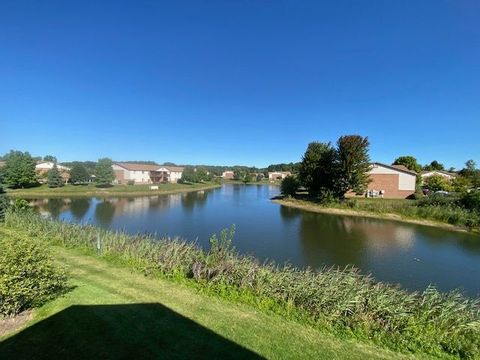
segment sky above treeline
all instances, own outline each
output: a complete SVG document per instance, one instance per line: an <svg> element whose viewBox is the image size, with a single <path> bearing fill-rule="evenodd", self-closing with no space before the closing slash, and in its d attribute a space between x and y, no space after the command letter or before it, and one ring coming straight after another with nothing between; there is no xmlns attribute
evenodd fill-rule
<svg viewBox="0 0 480 360"><path fill-rule="evenodd" d="M184 164L239 164L261 167L274 163L299 161L310 141L335 142L341 134L358 134L369 137L371 160L390 163L399 155L414 155L423 165L435 159L449 167L461 168L466 160L473 159L480 163L480 2L476 0L370 1L237 1L5 1L0 1L0 154L12 149L28 151L35 155L54 154L60 161L91 160L106 156L116 159L167 161Z"/></svg>

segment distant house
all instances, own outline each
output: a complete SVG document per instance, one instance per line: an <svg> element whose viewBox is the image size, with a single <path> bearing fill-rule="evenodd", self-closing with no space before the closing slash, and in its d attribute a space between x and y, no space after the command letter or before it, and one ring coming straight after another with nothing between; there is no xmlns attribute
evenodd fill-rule
<svg viewBox="0 0 480 360"><path fill-rule="evenodd" d="M48 171L54 168L55 164L54 162L38 162L35 167L35 171L37 175L39 183L44 183L46 182L46 178ZM70 178L70 168L59 164L57 164L57 170L58 168L60 174L67 184Z"/></svg>
<svg viewBox="0 0 480 360"><path fill-rule="evenodd" d="M166 183L164 182L176 183L181 178L184 167L146 164L132 163L123 163L117 162L112 165L116 178L115 182L118 184L125 184L132 180L136 184Z"/></svg>
<svg viewBox="0 0 480 360"><path fill-rule="evenodd" d="M449 181L451 181L458 176L456 175L458 174L441 170L432 170L430 171L423 171L420 176L421 176L422 180L424 180L429 177L434 176L441 176L448 180Z"/></svg>
<svg viewBox="0 0 480 360"><path fill-rule="evenodd" d="M5 161L1 161L0 159L0 168L4 166L5 166Z"/></svg>
<svg viewBox="0 0 480 360"><path fill-rule="evenodd" d="M269 181L283 180L286 177L291 175L291 172L285 171L276 171L274 172L268 172L268 175Z"/></svg>
<svg viewBox="0 0 480 360"><path fill-rule="evenodd" d="M415 193L416 187L416 172L410 170L402 165L388 165L376 162L371 165L371 167L368 173L371 181L368 185L366 195L368 197L400 198L407 198Z"/></svg>
<svg viewBox="0 0 480 360"><path fill-rule="evenodd" d="M222 177L223 179L232 180L234 179L234 171L225 171L222 173Z"/></svg>

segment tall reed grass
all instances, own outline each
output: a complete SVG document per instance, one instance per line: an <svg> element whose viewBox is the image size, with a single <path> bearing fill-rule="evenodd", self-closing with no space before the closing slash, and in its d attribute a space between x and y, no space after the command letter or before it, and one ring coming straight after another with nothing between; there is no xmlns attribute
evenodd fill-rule
<svg viewBox="0 0 480 360"><path fill-rule="evenodd" d="M262 263L251 257L238 255L231 245L235 229L223 230L219 237L213 235L210 249L206 251L191 243L178 239L156 239L152 236L136 235L107 231L90 226L83 226L48 220L32 213L16 213L7 213L6 226L28 232L30 236L40 238L53 244L82 249L91 252L98 251L102 256L126 263L145 272L184 281L208 292L228 298L246 302L320 328L327 329L339 335L371 341L394 350L420 352L436 355L450 354L460 358L480 358L480 307L478 299L468 299L457 292L441 293L431 286L422 292L408 292L397 287L377 282L369 276L364 276L355 268L325 268L319 271L308 269L301 270L287 265L279 266L272 263ZM98 236L101 240L101 250L97 249Z"/></svg>

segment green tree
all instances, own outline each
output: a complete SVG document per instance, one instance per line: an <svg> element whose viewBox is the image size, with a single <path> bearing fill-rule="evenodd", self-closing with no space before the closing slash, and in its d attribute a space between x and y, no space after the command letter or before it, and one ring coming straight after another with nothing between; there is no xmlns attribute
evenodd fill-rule
<svg viewBox="0 0 480 360"><path fill-rule="evenodd" d="M234 180L243 180L248 173L246 169L240 168L235 168L234 171Z"/></svg>
<svg viewBox="0 0 480 360"><path fill-rule="evenodd" d="M335 181L335 192L337 197L343 197L349 191L353 191L357 193L364 192L370 180L369 178L368 171L370 168L370 160L368 152L369 148L369 143L368 138L357 135L347 135L340 137L337 143L337 161Z"/></svg>
<svg viewBox="0 0 480 360"><path fill-rule="evenodd" d="M433 160L430 164L425 166L424 169L425 170L431 171L436 170L444 170L444 165L435 160Z"/></svg>
<svg viewBox="0 0 480 360"><path fill-rule="evenodd" d="M471 159L472 160L468 160L465 164L467 170L472 171L472 172L476 170L476 163L475 161Z"/></svg>
<svg viewBox="0 0 480 360"><path fill-rule="evenodd" d="M98 186L103 187L111 185L115 178L115 174L112 167L112 160L108 158L102 158L98 160L95 170L95 181Z"/></svg>
<svg viewBox="0 0 480 360"><path fill-rule="evenodd" d="M64 185L64 180L61 175L56 164L54 164L53 168L48 171L47 176L47 183L48 187L52 188L61 187Z"/></svg>
<svg viewBox="0 0 480 360"><path fill-rule="evenodd" d="M299 168L299 182L304 186L305 186L311 195L318 195L321 191L333 190L336 176L336 161L337 155L335 149L328 143L313 142L308 145Z"/></svg>
<svg viewBox="0 0 480 360"><path fill-rule="evenodd" d="M185 167L182 173L181 180L181 182L186 183L195 183L199 181L196 173L195 168L191 167L192 166L189 166Z"/></svg>
<svg viewBox="0 0 480 360"><path fill-rule="evenodd" d="M2 176L5 185L11 188L24 188L36 184L35 161L28 152L15 151L11 150L4 158L5 160L5 164L2 170Z"/></svg>
<svg viewBox="0 0 480 360"><path fill-rule="evenodd" d="M421 165L418 163L416 158L412 156L402 156L400 157L396 158L392 165L403 165L409 169L409 170L414 171L418 173L420 173L422 169Z"/></svg>
<svg viewBox="0 0 480 360"><path fill-rule="evenodd" d="M296 193L299 187L299 183L296 177L291 175L289 175L282 180L281 185L281 192L283 195L290 196L294 196Z"/></svg>
<svg viewBox="0 0 480 360"><path fill-rule="evenodd" d="M55 156L51 155L47 155L43 157L43 161L48 162L50 162L57 163L57 158Z"/></svg>
<svg viewBox="0 0 480 360"><path fill-rule="evenodd" d="M196 171L196 180L199 182L209 181L212 179L212 175L203 167L197 167L195 173Z"/></svg>
<svg viewBox="0 0 480 360"><path fill-rule="evenodd" d="M88 181L89 177L88 171L84 165L80 163L75 163L72 167L70 171L70 180L72 184L78 184L85 183Z"/></svg>
<svg viewBox="0 0 480 360"><path fill-rule="evenodd" d="M470 180L467 177L460 175L456 177L450 182L455 192L467 192L469 188L470 190L471 185L472 185Z"/></svg>
<svg viewBox="0 0 480 360"><path fill-rule="evenodd" d="M434 175L427 177L424 181L424 186L429 189L429 190L434 192L437 191L450 191L452 190L452 186L448 180L444 176L438 175Z"/></svg>

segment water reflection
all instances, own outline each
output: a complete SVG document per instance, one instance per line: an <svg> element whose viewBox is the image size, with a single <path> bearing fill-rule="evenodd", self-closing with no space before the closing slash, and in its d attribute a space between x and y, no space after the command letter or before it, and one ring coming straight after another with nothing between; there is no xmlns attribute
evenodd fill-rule
<svg viewBox="0 0 480 360"><path fill-rule="evenodd" d="M108 226L112 223L115 213L115 209L116 209L115 205L112 201L108 200L103 200L105 201L100 202L96 205L94 215L95 213L95 219L97 223L104 227L110 227Z"/></svg>
<svg viewBox="0 0 480 360"><path fill-rule="evenodd" d="M70 207L70 211L75 218L76 222L81 222L84 218L86 214L87 214L90 207L90 199L86 198L76 198L71 200Z"/></svg>

